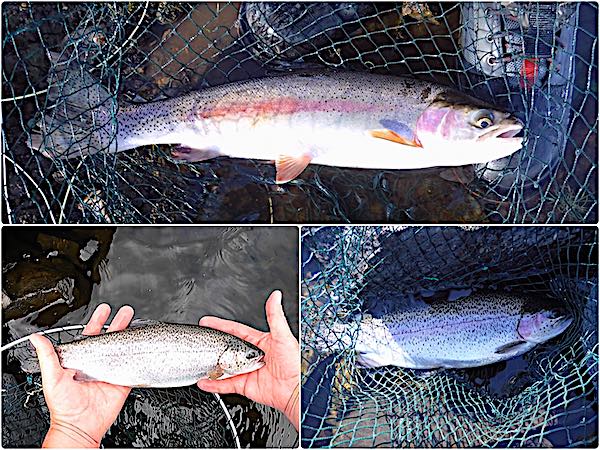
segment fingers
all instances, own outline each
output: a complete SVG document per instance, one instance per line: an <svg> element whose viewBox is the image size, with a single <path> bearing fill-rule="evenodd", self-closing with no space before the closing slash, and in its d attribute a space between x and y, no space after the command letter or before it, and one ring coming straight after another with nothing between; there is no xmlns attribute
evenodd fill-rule
<svg viewBox="0 0 600 450"><path fill-rule="evenodd" d="M237 322L223 319L211 316L206 316L200 319L199 324L207 327L216 329L234 335L255 345L257 345L265 333L245 325Z"/></svg>
<svg viewBox="0 0 600 450"><path fill-rule="evenodd" d="M107 332L118 331L127 328L132 319L134 315L134 311L132 307L128 305L125 305L120 308L115 316L107 330Z"/></svg>
<svg viewBox="0 0 600 450"><path fill-rule="evenodd" d="M95 335L100 334L105 323L110 315L111 309L108 304L103 303L98 305L92 315L89 321L85 327L82 333L84 335Z"/></svg>
<svg viewBox="0 0 600 450"><path fill-rule="evenodd" d="M290 329L286 318L283 311L282 303L282 293L278 290L274 290L267 300L265 308L270 331L274 338L293 338L293 335Z"/></svg>
<svg viewBox="0 0 600 450"><path fill-rule="evenodd" d="M38 358L42 375L44 381L52 384L56 383L62 374L64 369L60 365L59 360L53 345L50 340L40 334L32 334L29 339L35 348Z"/></svg>
<svg viewBox="0 0 600 450"><path fill-rule="evenodd" d="M108 304L103 303L97 306L88 323L81 334L86 335L99 335L110 315L111 309ZM129 324L134 315L134 311L132 307L127 304L119 309L107 330L109 332L125 329Z"/></svg>
<svg viewBox="0 0 600 450"><path fill-rule="evenodd" d="M267 319L270 331L274 338L289 339L290 337L295 339L290 329L283 311L281 302L282 298L282 293L277 290L272 292L267 301L266 306ZM265 333L240 323L211 316L205 316L200 320L199 325L217 329L236 336L258 346Z"/></svg>
<svg viewBox="0 0 600 450"><path fill-rule="evenodd" d="M234 393L241 394L240 387L242 384L238 378L243 378L243 375L223 380L216 380L202 379L197 382L198 387L202 390L213 393L226 394Z"/></svg>

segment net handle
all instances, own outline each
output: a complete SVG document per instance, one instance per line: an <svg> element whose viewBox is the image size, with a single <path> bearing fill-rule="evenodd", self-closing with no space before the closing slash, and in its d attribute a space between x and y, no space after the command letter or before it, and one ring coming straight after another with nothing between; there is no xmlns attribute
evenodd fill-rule
<svg viewBox="0 0 600 450"><path fill-rule="evenodd" d="M213 394L221 406L226 416L233 434L235 442L237 448L241 449L241 444L239 438L239 436L232 417L229 412L228 409L218 393L213 393Z"/></svg>
<svg viewBox="0 0 600 450"><path fill-rule="evenodd" d="M19 344L28 340L32 335L37 334L41 334L43 335L79 329L82 329L86 326L82 325L71 325L67 326L61 327L40 331L20 338L7 344L4 346L0 347L0 352L7 350ZM106 325L102 327L106 329L109 327Z"/></svg>
<svg viewBox="0 0 600 450"><path fill-rule="evenodd" d="M73 330L83 329L85 325L71 325L67 326L40 331L20 338L5 345L0 348L0 352L3 352L19 344L28 340L33 334L43 334L43 335ZM231 415L228 409L222 399L217 393L212 393L222 408L232 431L236 446L236 448L241 448L239 436ZM103 328L107 329L109 325L104 325Z"/></svg>

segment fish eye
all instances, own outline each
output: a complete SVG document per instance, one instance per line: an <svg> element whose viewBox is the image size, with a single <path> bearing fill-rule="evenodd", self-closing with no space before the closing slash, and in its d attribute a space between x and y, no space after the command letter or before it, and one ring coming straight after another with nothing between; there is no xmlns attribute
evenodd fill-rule
<svg viewBox="0 0 600 450"><path fill-rule="evenodd" d="M250 350L246 355L246 357L248 360L256 358L258 356L258 352L257 352L254 350Z"/></svg>
<svg viewBox="0 0 600 450"><path fill-rule="evenodd" d="M486 117L482 117L484 118L481 118L475 123L477 127L483 129L487 128L493 124L493 122L490 118Z"/></svg>
<svg viewBox="0 0 600 450"><path fill-rule="evenodd" d="M482 129L488 128L489 126L493 125L493 121L494 119L493 115L490 111L484 110L480 110L474 119L474 125L479 128Z"/></svg>

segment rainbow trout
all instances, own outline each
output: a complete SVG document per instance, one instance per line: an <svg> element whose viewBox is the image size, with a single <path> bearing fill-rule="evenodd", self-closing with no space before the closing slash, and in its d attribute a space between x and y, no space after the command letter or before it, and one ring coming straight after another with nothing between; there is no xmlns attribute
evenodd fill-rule
<svg viewBox="0 0 600 450"><path fill-rule="evenodd" d="M176 387L190 385L203 378L222 379L260 369L263 365L264 352L255 346L234 336L215 329L191 325L165 323L149 321L135 321L132 327L119 331L86 337L66 344L60 344L55 347L61 364L65 368L77 370L75 379L81 381L97 380L119 385L135 387Z"/></svg>
<svg viewBox="0 0 600 450"><path fill-rule="evenodd" d="M444 86L420 80L383 75L344 72L307 75L294 74L256 79L213 87L168 100L117 107L107 91L87 73L71 69L54 54L54 69L49 80L48 102L56 104L38 124L42 133L31 136L30 147L52 158L74 158L101 151L116 152L153 144L179 144L172 154L175 159L191 162L207 160L219 156L275 161L277 183L285 183L297 177L310 163L341 167L379 169L415 169L439 166L455 166L483 163L510 155L522 147L522 137L515 137L523 128L522 123L510 114Z"/></svg>
<svg viewBox="0 0 600 450"><path fill-rule="evenodd" d="M353 332L356 337L355 346L358 363L364 367L377 367L391 365L414 369L459 368L482 366L513 358L562 333L572 322L572 317L551 301L494 293L480 293L452 301L429 303L412 303L391 314L378 318L367 316L358 324L352 325L337 324L327 331L322 324L319 334L321 350L340 350L351 345Z"/></svg>

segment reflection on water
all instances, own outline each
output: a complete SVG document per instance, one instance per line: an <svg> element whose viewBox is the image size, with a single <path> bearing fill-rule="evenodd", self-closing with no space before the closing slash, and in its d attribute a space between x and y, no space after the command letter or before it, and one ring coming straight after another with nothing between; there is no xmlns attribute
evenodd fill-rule
<svg viewBox="0 0 600 450"><path fill-rule="evenodd" d="M55 326L85 323L97 305L105 301L113 307L113 315L120 305L129 304L135 308L135 317L182 323L196 323L200 317L208 314L238 321L262 330L268 330L264 310L264 302L272 290L279 289L284 293L283 306L294 334L298 337L297 247L298 237L296 227L264 227L250 228L214 227L179 227L147 228L121 227L117 229L18 228L4 229L4 241L12 244L3 248L4 293L3 298L3 344L35 331ZM294 446L299 436L280 412L232 395L223 397L230 409L243 446ZM108 439L107 445L141 442L129 436L123 442L123 435L111 433L115 440Z"/></svg>

